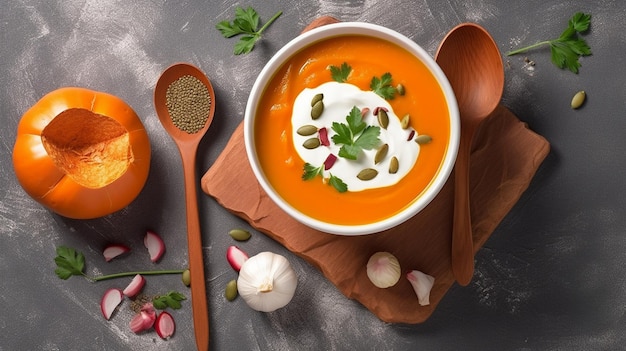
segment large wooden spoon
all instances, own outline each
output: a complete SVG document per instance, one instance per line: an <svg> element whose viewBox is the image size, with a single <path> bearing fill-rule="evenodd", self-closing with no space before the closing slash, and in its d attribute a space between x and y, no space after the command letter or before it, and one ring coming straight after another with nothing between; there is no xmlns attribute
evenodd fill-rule
<svg viewBox="0 0 626 351"><path fill-rule="evenodd" d="M198 350L208 350L209 344L209 324L207 300L205 281L202 245L197 198L196 175L196 156L199 143L209 127L213 119L215 108L215 97L213 88L207 77L197 68L189 64L180 63L171 66L164 71L156 84L154 96L155 108L160 121L164 128L175 142L179 150L182 159L186 199L187 227L187 232L189 263L189 267L191 279L191 299L195 337ZM171 84L182 76L191 76L196 78L206 86L210 100L210 107L208 111L208 116L202 128L195 132L188 132L181 129L174 124L166 103L166 93Z"/></svg>
<svg viewBox="0 0 626 351"><path fill-rule="evenodd" d="M474 270L474 253L469 194L469 164L473 137L481 122L490 115L500 102L504 84L504 70L500 52L494 40L484 28L472 23L465 23L457 26L448 33L437 50L436 61L445 73L454 91L458 103L461 120L461 133L459 149L455 167L455 195L451 258L453 275L459 284L465 286L471 281Z"/></svg>

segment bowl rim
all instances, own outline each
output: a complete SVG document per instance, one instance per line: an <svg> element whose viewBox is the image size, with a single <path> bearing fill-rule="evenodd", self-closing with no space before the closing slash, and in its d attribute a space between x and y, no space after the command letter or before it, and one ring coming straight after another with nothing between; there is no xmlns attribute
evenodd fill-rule
<svg viewBox="0 0 626 351"><path fill-rule="evenodd" d="M265 65L253 84L246 106L244 117L244 141L247 156L256 179L273 202L280 208L297 221L309 227L327 233L348 236L372 234L390 229L406 221L416 215L430 203L439 193L449 178L455 163L460 140L460 118L457 102L452 88L446 76L434 59L420 46L415 42L397 31L375 24L363 22L339 22L318 27L297 36L280 49ZM301 212L285 201L273 188L264 173L256 155L254 130L256 110L259 102L265 90L266 84L270 81L277 70L291 57L301 50L323 39L345 35L361 35L370 36L389 41L404 48L423 62L435 77L443 91L449 112L450 128L450 136L447 148L442 162L437 173L426 188L417 199L408 204L403 210L387 218L371 223L355 225L345 225L325 222Z"/></svg>

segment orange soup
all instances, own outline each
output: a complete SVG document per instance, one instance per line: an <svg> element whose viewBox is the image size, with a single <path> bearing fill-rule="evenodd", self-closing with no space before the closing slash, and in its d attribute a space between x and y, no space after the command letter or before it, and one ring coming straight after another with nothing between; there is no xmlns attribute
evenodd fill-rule
<svg viewBox="0 0 626 351"><path fill-rule="evenodd" d="M276 73L263 93L256 112L255 135L255 145L260 164L269 182L280 196L295 208L308 216L325 222L342 225L362 225L385 219L401 211L408 206L427 189L432 180L440 170L450 137L449 113L444 94L435 77L421 61L406 50L395 44L368 36L351 35L334 37L312 44L292 56ZM339 66L344 62L352 67L348 82L364 90L370 90L371 77L379 77L387 72L392 74L392 85L403 84L406 93L388 101L398 116L410 115L410 127L433 138L431 142L421 146L415 165L403 179L391 186L352 192L340 192L320 180L303 180L302 176L305 163L294 148L292 130L299 127L292 125L292 111L295 98L306 88L313 88L333 80L328 67Z"/></svg>

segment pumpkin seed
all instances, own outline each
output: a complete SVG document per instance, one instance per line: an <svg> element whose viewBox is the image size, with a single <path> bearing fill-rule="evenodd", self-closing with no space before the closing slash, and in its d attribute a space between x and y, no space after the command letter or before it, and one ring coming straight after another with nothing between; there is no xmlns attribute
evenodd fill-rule
<svg viewBox="0 0 626 351"><path fill-rule="evenodd" d="M237 286L237 282L236 280L232 280L228 282L226 286L224 295L225 297L228 301L232 301L236 298L238 294Z"/></svg>
<svg viewBox="0 0 626 351"><path fill-rule="evenodd" d="M246 241L251 238L251 234L247 230L241 229L233 229L229 231L229 235L235 240L240 241Z"/></svg>
<svg viewBox="0 0 626 351"><path fill-rule="evenodd" d="M402 129L407 129L409 125L410 120L410 116L409 114L405 114L401 120L401 125Z"/></svg>
<svg viewBox="0 0 626 351"><path fill-rule="evenodd" d="M313 97L311 101L311 105L312 107L319 101L323 100L323 95L322 93L318 93Z"/></svg>
<svg viewBox="0 0 626 351"><path fill-rule="evenodd" d="M398 158L394 156L390 161L389 168L389 173L391 174L396 174L399 168L399 163Z"/></svg>
<svg viewBox="0 0 626 351"><path fill-rule="evenodd" d="M577 109L582 106L586 98L586 94L585 91L580 91L576 93L572 99L571 103L571 107L574 109Z"/></svg>
<svg viewBox="0 0 626 351"><path fill-rule="evenodd" d="M190 286L191 282L190 270L188 269L184 271L183 270L182 277L182 281L185 286Z"/></svg>
<svg viewBox="0 0 626 351"><path fill-rule="evenodd" d="M387 129L388 124L389 122L389 118L387 113L384 109L380 109L378 112L378 120L379 124L383 129Z"/></svg>
<svg viewBox="0 0 626 351"><path fill-rule="evenodd" d="M432 137L429 137L431 136L425 134L421 134L415 138L415 141L420 145L422 145L430 143L432 141Z"/></svg>
<svg viewBox="0 0 626 351"><path fill-rule="evenodd" d="M374 162L376 164L380 163L385 157L388 151L388 144L383 144L377 151L375 155Z"/></svg>
<svg viewBox="0 0 626 351"><path fill-rule="evenodd" d="M402 84L398 84L396 87L396 89L399 95L401 96L405 95L405 88Z"/></svg>
<svg viewBox="0 0 626 351"><path fill-rule="evenodd" d="M298 128L297 133L302 136L308 136L313 134L317 132L318 130L318 128L316 126L312 125L305 125Z"/></svg>
<svg viewBox="0 0 626 351"><path fill-rule="evenodd" d="M378 173L378 171L372 168L367 168L362 170L357 174L357 178L364 181L370 180L376 177Z"/></svg>
<svg viewBox="0 0 626 351"><path fill-rule="evenodd" d="M303 144L303 146L307 149L314 149L320 146L320 143L321 145L319 138L315 137L314 137L306 140L305 141Z"/></svg>
<svg viewBox="0 0 626 351"><path fill-rule="evenodd" d="M324 104L322 100L318 100L312 107L311 112L311 118L315 120L319 118L321 115L324 109Z"/></svg>

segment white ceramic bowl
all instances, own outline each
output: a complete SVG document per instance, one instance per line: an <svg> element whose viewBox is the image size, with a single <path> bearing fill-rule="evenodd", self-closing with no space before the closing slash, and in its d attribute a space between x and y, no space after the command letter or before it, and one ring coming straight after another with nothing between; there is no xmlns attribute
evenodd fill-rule
<svg viewBox="0 0 626 351"><path fill-rule="evenodd" d="M414 216L430 203L439 192L446 182L453 168L456 159L460 134L460 123L457 103L452 89L445 75L432 57L422 48L410 39L395 31L378 25L356 22L340 22L319 27L300 35L288 43L272 57L263 69L253 85L247 104L244 119L244 136L247 155L255 175L264 190L279 207L299 222L323 232L342 235L360 235L376 233L395 227ZM421 61L431 72L440 85L446 100L449 113L450 136L446 151L439 170L425 191L417 198L400 212L390 217L371 223L355 225L344 225L324 222L301 212L288 203L277 193L269 182L259 162L255 148L255 135L254 131L257 107L267 85L278 69L296 53L302 49L319 41L339 35L364 35L382 39L403 47Z"/></svg>

